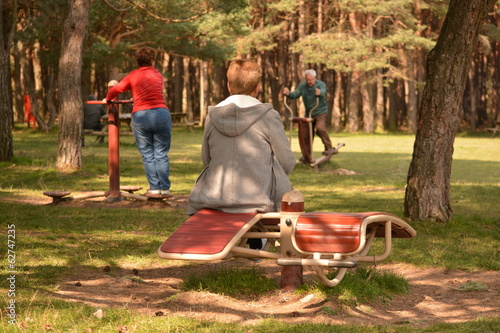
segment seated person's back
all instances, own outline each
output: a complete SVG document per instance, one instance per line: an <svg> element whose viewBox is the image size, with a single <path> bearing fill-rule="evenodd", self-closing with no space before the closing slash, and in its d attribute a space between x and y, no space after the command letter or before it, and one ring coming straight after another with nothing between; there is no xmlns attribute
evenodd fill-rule
<svg viewBox="0 0 500 333"><path fill-rule="evenodd" d="M295 157L291 149L279 114L270 104L262 103L255 98L258 94L261 76L260 67L254 61L244 60L237 60L232 62L228 70L228 86L231 96L216 106L209 109L205 129L202 147L202 158L205 168L198 178L188 200L188 214L193 214L204 207L232 213L255 212L266 212L279 210L282 195L292 189L288 176L295 165Z"/></svg>

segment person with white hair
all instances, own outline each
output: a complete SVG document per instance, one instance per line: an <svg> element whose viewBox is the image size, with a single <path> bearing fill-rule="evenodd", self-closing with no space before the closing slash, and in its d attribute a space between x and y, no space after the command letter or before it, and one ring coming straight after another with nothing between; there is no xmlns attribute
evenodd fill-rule
<svg viewBox="0 0 500 333"><path fill-rule="evenodd" d="M313 134L314 132L321 138L325 151L321 154L326 155L333 154L335 150L332 146L331 141L326 128L326 124L328 112L325 98L326 94L326 84L322 81L317 79L316 71L312 69L309 69L304 72L305 77L305 81L299 84L295 91L291 92L287 87L283 88L283 94L291 99L297 99L302 97L303 102L306 109L306 117L313 118ZM312 163L315 161L306 161L304 156L301 159L302 162ZM304 140L305 144L309 146L309 140ZM315 109L317 98L319 99L317 108ZM312 152L312 147L307 148ZM314 108L312 115L310 111Z"/></svg>

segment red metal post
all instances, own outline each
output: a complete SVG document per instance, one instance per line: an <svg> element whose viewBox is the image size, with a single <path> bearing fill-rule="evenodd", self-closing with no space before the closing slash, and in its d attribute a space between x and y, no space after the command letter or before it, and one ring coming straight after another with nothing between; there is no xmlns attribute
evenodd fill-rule
<svg viewBox="0 0 500 333"><path fill-rule="evenodd" d="M281 273L281 289L291 291L298 289L303 283L303 266L283 266ZM283 197L282 202L282 212L283 216L289 214L291 218L293 216L304 212L304 198L300 192L295 190L287 192ZM285 231L283 227L282 232L292 232L290 231Z"/></svg>
<svg viewBox="0 0 500 333"><path fill-rule="evenodd" d="M119 157L119 124L120 126L118 104L110 104L108 111L108 157L109 179L109 194L106 200L108 202L114 202L121 201L122 197L120 191L120 180ZM108 90L118 83L115 81L110 81L108 84ZM117 97L115 101L119 98Z"/></svg>
<svg viewBox="0 0 500 333"><path fill-rule="evenodd" d="M108 157L109 179L109 194L106 201L109 202L121 201L120 186L119 152L119 125L118 104L110 104L108 115Z"/></svg>

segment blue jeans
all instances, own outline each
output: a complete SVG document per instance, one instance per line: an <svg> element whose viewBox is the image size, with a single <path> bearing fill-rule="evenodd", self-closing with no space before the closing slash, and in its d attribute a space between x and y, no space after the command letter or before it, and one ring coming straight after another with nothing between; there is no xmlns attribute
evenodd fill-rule
<svg viewBox="0 0 500 333"><path fill-rule="evenodd" d="M171 117L169 110L165 108L156 108L147 110L137 111L132 114L132 128L135 138L136 144L141 154L147 179L151 190L169 190L171 185L169 178L170 168L168 154L170 149L171 141L172 124Z"/></svg>

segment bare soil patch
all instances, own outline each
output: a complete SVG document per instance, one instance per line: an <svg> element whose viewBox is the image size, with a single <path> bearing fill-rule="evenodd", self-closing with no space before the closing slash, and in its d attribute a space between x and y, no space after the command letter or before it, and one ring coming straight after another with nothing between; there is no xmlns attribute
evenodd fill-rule
<svg viewBox="0 0 500 333"><path fill-rule="evenodd" d="M180 289L181 281L190 274L211 269L214 264L185 265L181 262L165 262L171 267L154 267L137 270L125 268L87 272L81 272L62 281L56 296L69 301L84 302L106 312L106 308L127 306L128 309L152 316L165 315L177 315L204 320L249 324L270 317L292 323L308 322L338 324L386 325L411 324L417 328L440 322L453 323L473 320L477 318L498 316L500 311L500 273L491 271L471 272L450 271L434 268L423 269L409 265L397 264L379 266L379 269L386 269L398 272L408 280L412 287L409 294L397 296L387 304L379 302L363 304L355 307L340 307L337 299L277 290L260 298L244 296L234 298L206 292L187 292ZM244 266L259 265L264 268L268 276L279 280L280 268L271 260L266 260L258 264L242 259L235 259L218 264L229 266ZM465 291L460 289L466 283L487 286L485 290ZM310 283L317 277L311 272L305 272L305 282Z"/></svg>

